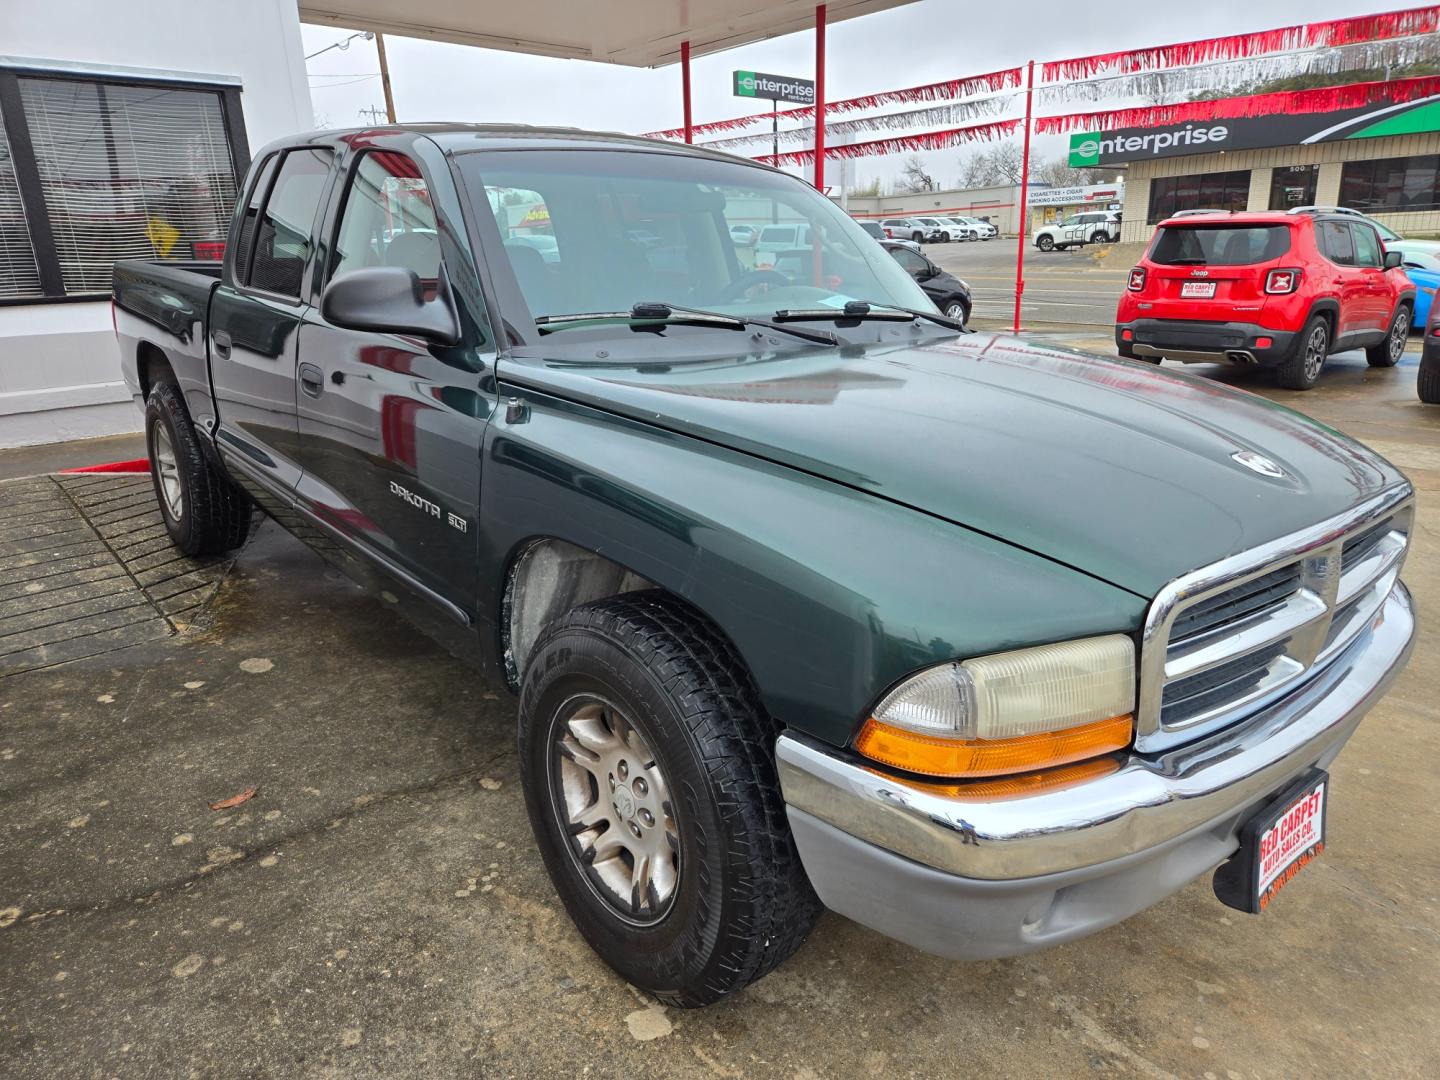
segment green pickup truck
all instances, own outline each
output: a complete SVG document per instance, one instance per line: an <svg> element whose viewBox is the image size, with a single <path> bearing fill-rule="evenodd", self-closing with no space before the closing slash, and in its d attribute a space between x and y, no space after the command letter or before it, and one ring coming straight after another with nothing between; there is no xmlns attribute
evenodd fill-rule
<svg viewBox="0 0 1440 1080"><path fill-rule="evenodd" d="M537 843L556 889L583 935L623 977L675 1006L705 1005L758 979L799 947L825 907L926 951L957 959L1012 956L1111 926L1213 870L1219 899L1258 912L1324 847L1329 764L1408 657L1415 628L1400 575L1412 521L1412 486L1379 455L1300 414L1195 377L965 329L941 314L873 238L801 180L739 158L622 136L493 126L412 125L300 136L264 147L249 170L221 263L120 262L115 269L115 320L126 381L143 411L157 498L175 544L194 554L243 544L257 505L335 563L371 583L517 695L521 777ZM809 250L780 269L746 269L731 229L773 220L803 226Z"/></svg>

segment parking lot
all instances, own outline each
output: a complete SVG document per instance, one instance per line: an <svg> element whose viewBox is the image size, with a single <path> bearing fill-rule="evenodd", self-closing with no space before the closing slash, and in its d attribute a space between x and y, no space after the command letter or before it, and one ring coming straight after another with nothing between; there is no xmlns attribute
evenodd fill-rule
<svg viewBox="0 0 1440 1080"><path fill-rule="evenodd" d="M1042 253L1031 244L1026 247L1024 270L1026 285L1022 325L1026 327L1113 326L1117 296L1124 287L1128 267L1103 267L1096 265L1094 246ZM924 245L924 251L931 260L969 283L974 301L972 324L983 329L1010 328L1013 317L1016 247L1014 237L1001 237L990 241Z"/></svg>
<svg viewBox="0 0 1440 1080"><path fill-rule="evenodd" d="M534 852L518 784L512 697L484 682L269 522L236 558L193 565L167 548L146 477L37 477L0 482L0 794L5 808L0 863L0 1060L13 1076L747 1076L1136 1075L1152 1077L1426 1076L1440 1053L1432 1012L1440 986L1440 856L1433 841L1433 796L1440 774L1434 620L1423 617L1414 661L1335 764L1329 850L1262 918L1221 907L1203 880L1136 918L1087 940L1013 960L966 964L935 960L831 915L794 959L746 992L702 1012L667 1011L626 985L592 955L564 913ZM1269 389L1243 373L1200 370L1298 406L1377 447L1410 475L1422 495L1407 578L1422 613L1440 603L1440 414L1415 400L1415 356L1393 370L1373 370L1354 352L1332 360L1318 389L1302 396ZM943 260L990 266L1011 244L942 249ZM27 470L0 461L0 476Z"/></svg>

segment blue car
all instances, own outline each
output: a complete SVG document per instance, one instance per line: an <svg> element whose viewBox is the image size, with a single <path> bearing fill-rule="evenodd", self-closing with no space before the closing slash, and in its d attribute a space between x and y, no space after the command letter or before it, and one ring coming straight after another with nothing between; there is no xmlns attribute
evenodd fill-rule
<svg viewBox="0 0 1440 1080"><path fill-rule="evenodd" d="M1398 251L1402 254L1404 271L1417 288L1414 316L1412 323L1412 328L1423 328L1428 325L1431 303L1440 284L1440 256L1431 249L1431 245L1421 243L1413 244L1404 240L1386 243L1386 251Z"/></svg>

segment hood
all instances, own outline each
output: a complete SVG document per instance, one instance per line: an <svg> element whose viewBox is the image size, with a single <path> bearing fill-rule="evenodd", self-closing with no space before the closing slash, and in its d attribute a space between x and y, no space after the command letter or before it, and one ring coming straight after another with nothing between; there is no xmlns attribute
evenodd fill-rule
<svg viewBox="0 0 1440 1080"><path fill-rule="evenodd" d="M832 349L645 368L506 359L500 377L694 436L834 480L1007 541L1147 597L1182 573L1295 531L1347 509L1404 478L1378 455L1332 429L1265 399L1196 377L997 335L972 334L927 345L875 346L845 354Z"/></svg>

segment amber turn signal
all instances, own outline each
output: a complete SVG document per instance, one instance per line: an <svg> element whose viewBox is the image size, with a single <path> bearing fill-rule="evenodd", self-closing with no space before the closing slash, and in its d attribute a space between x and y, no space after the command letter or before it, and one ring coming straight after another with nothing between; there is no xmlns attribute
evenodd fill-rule
<svg viewBox="0 0 1440 1080"><path fill-rule="evenodd" d="M972 802L1000 801L1059 791L1093 781L1118 771L1122 765L1118 755L1112 754L1046 770L1009 776L951 783L935 783L919 781L905 782L906 787L948 798L957 798ZM890 775L871 770L892 779Z"/></svg>
<svg viewBox="0 0 1440 1080"><path fill-rule="evenodd" d="M1126 714L1072 728L997 740L959 740L921 734L886 724L872 717L865 722L854 744L857 751L872 760L919 775L943 777L987 777L1026 772L1072 763L1126 747L1133 737L1133 716Z"/></svg>

